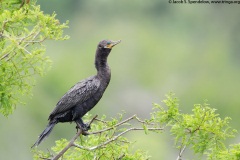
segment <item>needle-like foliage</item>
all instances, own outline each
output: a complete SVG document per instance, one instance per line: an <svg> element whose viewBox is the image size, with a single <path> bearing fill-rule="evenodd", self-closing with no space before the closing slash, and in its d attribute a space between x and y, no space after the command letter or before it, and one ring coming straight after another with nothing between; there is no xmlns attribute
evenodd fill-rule
<svg viewBox="0 0 240 160"><path fill-rule="evenodd" d="M31 89L35 82L35 79L34 75L43 75L50 66L50 59L44 55L45 51L45 47L42 43L46 40L64 40L68 38L67 36L63 36L63 29L67 27L67 23L61 24L56 18L56 14L49 15L44 13L40 10L40 6L36 5L32 0L30 4L25 4L20 8L18 1L0 1L0 112L5 116L7 116L13 112L16 104L23 102L19 99L24 95L31 95Z"/></svg>
<svg viewBox="0 0 240 160"><path fill-rule="evenodd" d="M166 107L162 107L162 106L158 104L154 104L154 111L152 114L152 122L158 122L170 128L171 135L174 136L175 141L175 145L179 152L178 159L180 160L186 148L192 149L194 153L200 155L206 155L210 159L219 159L219 153L228 150L224 143L227 138L235 137L236 130L231 128L229 125L231 118L227 117L226 118L222 118L216 113L216 109L210 107L210 105L206 102L203 104L195 104L192 110L192 113L182 113L179 108L178 99L172 94L167 95L167 99L163 101Z"/></svg>

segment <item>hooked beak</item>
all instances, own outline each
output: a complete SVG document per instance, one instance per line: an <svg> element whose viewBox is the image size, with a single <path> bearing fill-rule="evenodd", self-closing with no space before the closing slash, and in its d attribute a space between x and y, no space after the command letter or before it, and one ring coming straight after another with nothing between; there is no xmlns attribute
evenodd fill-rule
<svg viewBox="0 0 240 160"><path fill-rule="evenodd" d="M113 47L121 42L121 40L117 40L119 41L110 41L112 42L103 48L107 48L112 49L112 47Z"/></svg>

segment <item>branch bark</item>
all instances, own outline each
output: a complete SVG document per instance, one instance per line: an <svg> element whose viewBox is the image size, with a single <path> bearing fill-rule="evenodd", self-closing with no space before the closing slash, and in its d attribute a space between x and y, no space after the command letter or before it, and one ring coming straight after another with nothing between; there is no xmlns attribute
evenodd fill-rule
<svg viewBox="0 0 240 160"><path fill-rule="evenodd" d="M54 157L53 156L52 160L57 160L62 156L63 156L64 153L71 147L72 147L77 138L81 135L79 134L82 134L82 129L79 129L77 133L71 140L67 146Z"/></svg>

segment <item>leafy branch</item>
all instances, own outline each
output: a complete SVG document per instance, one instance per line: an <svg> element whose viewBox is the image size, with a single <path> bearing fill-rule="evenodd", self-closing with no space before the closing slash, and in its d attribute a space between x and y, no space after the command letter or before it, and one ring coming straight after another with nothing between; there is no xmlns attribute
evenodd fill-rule
<svg viewBox="0 0 240 160"><path fill-rule="evenodd" d="M156 120L164 124L170 128L170 132L175 138L175 145L179 152L177 160L181 160L184 152L187 147L192 149L195 154L211 156L217 156L219 152L227 149L228 148L224 145L224 141L228 138L235 137L236 130L231 128L229 125L230 118L228 117L221 119L214 108L210 108L206 101L203 105L201 104L195 104L192 110L193 114L185 114L180 112L179 109L178 99L174 97L174 94L167 95L167 100L162 101L166 104L167 109L163 107L158 104L154 104L154 108L155 112L152 113L152 121Z"/></svg>
<svg viewBox="0 0 240 160"><path fill-rule="evenodd" d="M190 149L197 155L201 156L206 155L207 159L212 160L217 160L215 159L223 160L227 159L238 160L240 157L240 144L229 145L229 147L225 146L224 141L228 138L235 137L236 130L232 129L229 125L230 118L228 117L223 119L216 113L216 109L210 107L206 102L203 104L196 104L192 110L192 113L185 114L180 112L179 108L178 99L172 94L168 94L167 99L163 100L164 107L158 104L154 104L153 111L151 114L151 118L146 120L142 120L135 115L132 116L123 120L123 114L119 114L119 118L112 118L112 120L106 121L106 117L104 116L99 119L95 116L90 122L93 131L86 134L89 136L82 136L82 132L80 129L77 133L69 142L65 139L56 141L56 146L52 147L51 149L55 154L49 152L45 153L41 151L34 150L34 159L49 159L56 160L60 158L63 159L99 159L129 159L136 160L134 159L145 160L150 158L145 152L141 151L132 152L130 148L132 144L125 136L126 133L142 130L147 134L149 131L161 133L169 126L171 135L175 137L175 146L178 150L178 154L176 154L176 160L181 160L186 154L186 149ZM90 120L90 114L85 117Z"/></svg>
<svg viewBox="0 0 240 160"><path fill-rule="evenodd" d="M26 1L18 0L13 0L9 1L1 1L0 4L0 113L6 116L12 113L17 103L22 103L20 97L24 95L30 95L32 86L35 84L35 77L32 75L44 75L49 68L51 63L50 59L44 55L45 51L44 41L49 40L64 40L68 38L68 36L63 36L63 29L68 28L67 23L62 24L56 19L56 15L55 13L51 15L45 14L40 10L40 6L37 6L33 0L31 2L27 1L28 5L25 5L19 8L19 4Z"/></svg>
<svg viewBox="0 0 240 160"><path fill-rule="evenodd" d="M157 124L156 124L141 120L135 115L132 116L123 120L122 119L122 115L120 115L119 119L114 119L111 121L105 121L103 116L101 119L97 119L96 116L91 120L89 124L92 124L91 127L95 131L89 132L87 132L87 135L86 140L82 140L80 145L78 140L76 139L80 136L82 136L82 130L78 130L78 131L74 137L65 145L65 147L60 150L58 150L58 153L54 156L50 153L49 155L53 156L51 159L56 160L62 157L70 148L74 147L81 150L83 152L92 153L96 151L106 150L107 148L111 148L114 146L116 149L123 146L128 147L130 142L123 137L126 133L133 131L145 131L147 134L147 131L153 131L158 132L163 130L164 129ZM126 157L135 156L128 153L124 153L111 155L111 156L118 157ZM92 142L94 138L96 141L98 138L98 143L94 143L96 144L91 146L85 146L90 144L85 141L90 138ZM134 127L130 124L133 120L139 124L137 125L141 125L143 127ZM58 148L58 143L57 146L52 149L55 150ZM99 155L107 158L111 158L104 155ZM96 129L101 125L101 129L97 130ZM50 157L46 157L43 159L49 159L49 158ZM122 127L124 126L129 126L127 127ZM94 155L97 157L99 156ZM95 123L92 122L97 122Z"/></svg>

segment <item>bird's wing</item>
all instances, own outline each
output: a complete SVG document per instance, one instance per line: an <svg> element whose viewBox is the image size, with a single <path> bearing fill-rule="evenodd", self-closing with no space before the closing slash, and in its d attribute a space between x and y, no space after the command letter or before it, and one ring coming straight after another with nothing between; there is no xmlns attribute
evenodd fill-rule
<svg viewBox="0 0 240 160"><path fill-rule="evenodd" d="M59 101L54 109L51 113L49 117L49 119L56 114L67 111L68 110L75 106L77 104L82 103L88 99L98 90L100 85L100 81L95 75L84 80L79 82L70 89Z"/></svg>

